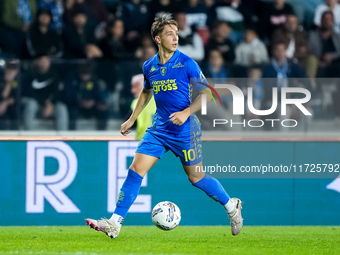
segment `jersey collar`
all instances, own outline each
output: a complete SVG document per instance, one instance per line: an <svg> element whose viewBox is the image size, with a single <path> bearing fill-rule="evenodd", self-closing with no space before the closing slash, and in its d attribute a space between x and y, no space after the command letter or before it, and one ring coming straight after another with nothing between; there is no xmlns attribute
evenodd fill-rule
<svg viewBox="0 0 340 255"><path fill-rule="evenodd" d="M178 57L180 53L178 49L174 52L173 56L164 64L165 66L166 64L175 62L175 61ZM158 52L155 57L154 62L154 64L158 65L164 65L162 64L159 62L159 52Z"/></svg>

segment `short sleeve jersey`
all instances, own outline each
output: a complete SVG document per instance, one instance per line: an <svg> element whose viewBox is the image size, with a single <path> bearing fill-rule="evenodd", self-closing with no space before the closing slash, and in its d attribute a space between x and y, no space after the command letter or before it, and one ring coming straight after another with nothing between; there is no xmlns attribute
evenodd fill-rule
<svg viewBox="0 0 340 255"><path fill-rule="evenodd" d="M171 122L169 117L172 113L182 111L191 105L193 88L196 87L194 80L200 79L205 81L205 78L198 64L192 59L178 50L177 49L173 55L167 63L163 64L159 63L158 53L153 57L145 62L143 66L143 73L145 78L144 87L147 89L152 89L157 109L153 124L150 128L158 131L184 135L190 132L191 125L190 127L190 118L181 126L176 125Z"/></svg>

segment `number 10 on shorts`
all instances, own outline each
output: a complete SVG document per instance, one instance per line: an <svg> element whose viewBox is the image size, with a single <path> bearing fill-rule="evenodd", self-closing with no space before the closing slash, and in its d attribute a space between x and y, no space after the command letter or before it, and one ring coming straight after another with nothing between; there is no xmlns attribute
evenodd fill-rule
<svg viewBox="0 0 340 255"><path fill-rule="evenodd" d="M185 160L187 163L189 159L189 161L194 161L196 158L196 154L194 149L191 149L187 150L182 150L183 154L184 153Z"/></svg>

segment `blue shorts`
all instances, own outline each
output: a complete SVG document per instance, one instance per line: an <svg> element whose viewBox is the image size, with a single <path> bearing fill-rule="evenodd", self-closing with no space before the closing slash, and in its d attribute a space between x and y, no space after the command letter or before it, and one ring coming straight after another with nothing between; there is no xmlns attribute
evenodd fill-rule
<svg viewBox="0 0 340 255"><path fill-rule="evenodd" d="M202 161L202 146L201 139L202 133L200 128L194 130L190 130L191 134L185 136L159 132L148 129L138 145L136 152L139 153L161 158L166 152L170 150L174 153L176 157L180 157L180 159L183 165L196 165Z"/></svg>

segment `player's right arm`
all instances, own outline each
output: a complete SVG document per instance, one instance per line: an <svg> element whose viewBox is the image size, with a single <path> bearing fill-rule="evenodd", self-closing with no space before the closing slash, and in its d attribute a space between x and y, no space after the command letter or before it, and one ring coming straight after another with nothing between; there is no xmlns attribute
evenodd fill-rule
<svg viewBox="0 0 340 255"><path fill-rule="evenodd" d="M135 109L134 108L133 112L128 120L121 125L121 134L125 136L129 134L132 131L128 129L134 124L134 123L139 115L142 111L147 105L153 96L152 89L143 88L139 95Z"/></svg>

